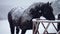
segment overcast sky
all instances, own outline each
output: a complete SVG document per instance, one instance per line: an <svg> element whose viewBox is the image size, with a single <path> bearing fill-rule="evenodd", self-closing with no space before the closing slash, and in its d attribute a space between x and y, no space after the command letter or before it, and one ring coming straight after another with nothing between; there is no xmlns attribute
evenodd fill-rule
<svg viewBox="0 0 60 34"><path fill-rule="evenodd" d="M7 18L7 15L10 10L15 7L21 7L25 9L27 8L32 4L36 2L45 2L45 3L49 1L49 2L53 2L57 0L0 0L0 19L3 18Z"/></svg>
<svg viewBox="0 0 60 34"><path fill-rule="evenodd" d="M21 6L25 7L30 5L31 4L35 2L46 2L50 1L48 2L54 1L56 0L0 0L0 5L6 5L13 6L11 5L16 6Z"/></svg>

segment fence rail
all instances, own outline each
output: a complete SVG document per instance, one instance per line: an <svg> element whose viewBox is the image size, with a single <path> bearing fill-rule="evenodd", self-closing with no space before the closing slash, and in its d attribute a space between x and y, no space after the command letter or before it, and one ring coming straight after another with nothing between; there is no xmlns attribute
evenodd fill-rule
<svg viewBox="0 0 60 34"><path fill-rule="evenodd" d="M56 23L60 23L60 20L45 20L44 18L44 20L37 18L32 20L33 22L33 34L38 34L36 33L40 34L38 30L40 22L42 24L45 30L44 30L43 34L48 34L48 31L47 30L51 22L52 24L56 31L57 31L57 29L55 25L53 24ZM43 23L48 23L47 27L45 27Z"/></svg>

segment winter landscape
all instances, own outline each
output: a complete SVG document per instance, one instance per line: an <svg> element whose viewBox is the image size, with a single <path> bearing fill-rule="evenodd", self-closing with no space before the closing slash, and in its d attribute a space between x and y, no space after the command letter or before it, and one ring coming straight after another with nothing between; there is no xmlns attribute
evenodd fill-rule
<svg viewBox="0 0 60 34"><path fill-rule="evenodd" d="M10 32L10 28L7 17L8 12L14 7L19 7L23 9L25 9L29 7L32 3L39 2L45 2L45 3L49 1L50 2L52 2L52 6L54 10L54 14L57 20L57 16L60 12L60 0L0 0L0 34L12 34ZM56 31L51 23L48 29L47 29L49 33L56 33ZM42 33L43 33L44 29L41 23L39 26L39 32ZM27 29L26 34L32 34L34 32L32 30L28 30ZM44 23L44 24L46 27L48 23ZM57 29L57 23L54 23L56 27ZM21 33L21 29L19 33L20 34ZM45 17L40 17L43 18Z"/></svg>

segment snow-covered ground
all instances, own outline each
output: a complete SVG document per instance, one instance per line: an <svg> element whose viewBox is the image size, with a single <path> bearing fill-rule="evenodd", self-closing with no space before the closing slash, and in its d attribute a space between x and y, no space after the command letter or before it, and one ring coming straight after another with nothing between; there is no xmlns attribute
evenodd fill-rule
<svg viewBox="0 0 60 34"><path fill-rule="evenodd" d="M8 20L0 20L0 34L10 34L10 30ZM56 31L52 25L51 23L48 29L48 32L51 33L56 33ZM44 30L43 26L42 25L41 23L39 26L39 31L41 34ZM28 30L27 29L26 34L32 34L34 32L32 30ZM48 23L45 23L45 25L46 27ZM55 23L56 28L57 26L57 24ZM21 29L20 32L19 34L21 33Z"/></svg>

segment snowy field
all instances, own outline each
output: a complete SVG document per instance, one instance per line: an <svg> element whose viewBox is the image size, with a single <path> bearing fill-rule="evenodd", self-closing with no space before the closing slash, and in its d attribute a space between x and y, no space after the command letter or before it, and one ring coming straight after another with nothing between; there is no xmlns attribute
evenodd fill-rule
<svg viewBox="0 0 60 34"><path fill-rule="evenodd" d="M10 30L8 20L0 20L0 34L10 34ZM56 33L56 31L52 25L51 23L48 29L48 32L51 33ZM39 31L41 34L44 30L43 26L42 25L41 23L39 26ZM32 30L28 30L27 29L26 34L32 34L33 33ZM45 25L46 27L48 23L45 23ZM20 34L21 33L21 29L19 33ZM57 26L56 22L55 25L56 26Z"/></svg>
<svg viewBox="0 0 60 34"><path fill-rule="evenodd" d="M56 14L60 13L60 0L37 0L39 1L35 0L0 0L0 19L4 18L2 19L7 18L7 16L8 12L12 9L10 8L17 7L21 7L25 9L29 7L32 3L39 2L49 2L47 1L52 2L53 2L52 7L53 5L54 11L55 16ZM0 34L11 34L10 32L10 28L9 25L8 20L0 20ZM51 23L48 29L47 29L49 33L56 33L56 31ZM44 29L41 23L39 26L39 32L42 33L43 33ZM26 34L32 34L34 32L32 30L28 30L27 29ZM44 24L46 27L48 23L44 23ZM57 24L55 23L56 28L57 26ZM20 34L21 33L21 29L19 33Z"/></svg>

